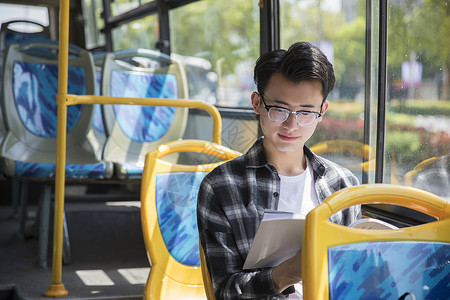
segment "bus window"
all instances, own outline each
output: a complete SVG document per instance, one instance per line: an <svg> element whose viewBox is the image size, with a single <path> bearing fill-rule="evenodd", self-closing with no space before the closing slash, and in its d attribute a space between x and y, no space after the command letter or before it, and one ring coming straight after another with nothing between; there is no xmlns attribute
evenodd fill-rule
<svg viewBox="0 0 450 300"><path fill-rule="evenodd" d="M449 77L450 58L448 54L450 52L449 1L390 1L388 16L388 50L387 83L385 161L384 182L391 183L409 184L439 194L439 190L446 191L443 197L450 199L449 189L444 188L450 186L450 165L436 162L443 161L450 155L450 92ZM417 177L424 181L424 171L431 175L431 181L427 184L415 182ZM417 174L405 181L405 174L416 168ZM432 186L432 182L442 185L436 188ZM439 181L445 178L445 182Z"/></svg>
<svg viewBox="0 0 450 300"><path fill-rule="evenodd" d="M119 15L128 11L136 8L140 6L141 2L140 0L114 0L116 1L111 1L111 13L114 17L114 15Z"/></svg>
<svg viewBox="0 0 450 300"><path fill-rule="evenodd" d="M301 40L308 41L318 46L327 56L334 66L336 81L335 87L328 97L329 105L327 113L309 142L309 146L319 145L319 142L331 141L326 145L340 145L335 150L340 152L345 148L343 142L348 143L348 148L358 144L363 146L364 136L364 101L365 89L364 85L365 67L365 1L350 1L316 0L306 1L280 0L280 36L281 48L285 49L294 42ZM351 151L354 153L333 153L331 148L328 154L320 153L324 156L351 169L359 178L362 183L362 169L368 170L368 166L364 167L362 163L372 156L364 155L354 155L359 151ZM360 152L368 152L362 147Z"/></svg>
<svg viewBox="0 0 450 300"><path fill-rule="evenodd" d="M124 24L118 27L114 28L112 32L113 36L113 47L115 51L123 49L142 48L155 50L155 46L158 40L157 31L158 26L157 15L150 15L144 18L128 23Z"/></svg>
<svg viewBox="0 0 450 300"><path fill-rule="evenodd" d="M102 0L84 0L83 5L84 12L85 18L85 32L86 48L91 49L105 44L105 38L104 34L99 30L104 27L104 20L101 15L103 10Z"/></svg>
<svg viewBox="0 0 450 300"><path fill-rule="evenodd" d="M206 77L209 87L203 86L196 89L203 89L199 99L219 106L234 107L251 107L250 96L254 90L253 75L254 62L259 55L259 12L258 1L251 1L231 0L227 1L205 0L180 7L170 11L171 48L172 52L185 57L192 57L204 59L207 63L202 63L198 60L191 60L194 65L186 67L189 76L189 68L196 70L195 76ZM210 70L204 70L202 75L198 72L208 64L212 65ZM206 91L207 87L212 90Z"/></svg>

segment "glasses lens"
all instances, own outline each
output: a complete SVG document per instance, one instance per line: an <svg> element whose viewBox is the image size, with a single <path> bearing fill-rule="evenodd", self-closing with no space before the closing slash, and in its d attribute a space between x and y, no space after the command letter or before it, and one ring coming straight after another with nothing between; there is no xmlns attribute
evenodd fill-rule
<svg viewBox="0 0 450 300"><path fill-rule="evenodd" d="M302 112L298 114L297 115L297 124L303 126L308 126L314 123L314 122L316 118L315 114L306 112Z"/></svg>
<svg viewBox="0 0 450 300"><path fill-rule="evenodd" d="M290 112L288 111L290 110L283 109L281 108L271 107L268 112L269 119L274 122L281 123L285 121L288 117Z"/></svg>

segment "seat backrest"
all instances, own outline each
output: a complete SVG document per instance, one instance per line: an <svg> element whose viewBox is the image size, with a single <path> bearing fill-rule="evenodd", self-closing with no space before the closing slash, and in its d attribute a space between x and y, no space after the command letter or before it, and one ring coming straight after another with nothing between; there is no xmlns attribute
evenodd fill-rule
<svg viewBox="0 0 450 300"><path fill-rule="evenodd" d="M14 20L8 22L2 23L0 31L0 51L4 51L9 44L25 42L25 41L32 42L30 41L36 42L46 40L50 38L50 32L49 27L40 24L29 20Z"/></svg>
<svg viewBox="0 0 450 300"><path fill-rule="evenodd" d="M445 155L429 158L423 161L417 165L411 170L405 174L404 179L405 184L431 192L450 201L450 153Z"/></svg>
<svg viewBox="0 0 450 300"><path fill-rule="evenodd" d="M12 44L7 48L4 61L2 83L2 94L1 101L7 129L7 134L0 150L2 158L26 162L55 164L56 154L57 110L56 97L58 86L58 43L49 41L44 43L34 43ZM92 105L78 105L67 107L67 164L85 164L98 162L101 158L95 153L93 145L97 142L88 133L92 127L93 109ZM72 94L95 94L95 77L93 60L90 53L75 46L69 46L68 92Z"/></svg>
<svg viewBox="0 0 450 300"><path fill-rule="evenodd" d="M410 186L412 186L415 179L418 174L425 169L434 163L438 157L431 157L421 162L415 166L412 170L408 171L405 175L405 183Z"/></svg>
<svg viewBox="0 0 450 300"><path fill-rule="evenodd" d="M188 112L188 108L159 107L132 105L103 105L103 110L107 139L103 159L115 162L121 165L119 174L117 174L119 178L131 178L135 176L140 179L146 154L164 143L182 138L186 127ZM187 98L188 94L186 76L182 65L168 56L154 51L138 49L134 50L121 51L106 55L102 75L102 95L107 96L141 98Z"/></svg>
<svg viewBox="0 0 450 300"><path fill-rule="evenodd" d="M205 175L220 163L236 157L241 154L225 147L211 142L192 140L180 140L162 145L147 155L141 185L141 218L145 245L152 267L144 294L144 299L186 299L205 298L205 293L200 265L199 246L196 211L197 195L200 183ZM177 152L187 152L204 153L219 158L219 162L197 165L189 165L173 164L161 158Z"/></svg>
<svg viewBox="0 0 450 300"><path fill-rule="evenodd" d="M375 152L371 150L370 146L361 142L352 140L328 140L326 141L320 142L310 147L311 151L319 155L322 155L326 157L326 155L337 155L338 157L342 157L347 160L353 157L357 156L362 163L356 163L354 162L350 163L347 161L343 161L342 165L343 165L352 171L369 171L369 164L374 164Z"/></svg>
<svg viewBox="0 0 450 300"><path fill-rule="evenodd" d="M414 188L396 185L382 184L368 184L340 190L328 198L307 215L303 242L302 271L304 299L399 299L407 295L413 295L418 299L443 299L448 296L448 277L450 273L450 230L450 207L449 203L433 194ZM438 219L437 221L416 226L390 230L370 230L351 228L331 223L327 219L333 214L355 204L383 203L404 206L430 215Z"/></svg>

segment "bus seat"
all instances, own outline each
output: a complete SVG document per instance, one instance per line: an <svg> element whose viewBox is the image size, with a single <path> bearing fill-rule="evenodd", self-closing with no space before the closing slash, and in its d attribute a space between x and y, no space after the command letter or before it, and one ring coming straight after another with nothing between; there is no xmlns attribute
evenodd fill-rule
<svg viewBox="0 0 450 300"><path fill-rule="evenodd" d="M56 165L56 148L57 112L56 97L58 85L58 43L49 41L44 43L34 43L12 44L8 46L5 55L2 80L2 105L7 132L0 149L0 163L4 168L6 175L15 179L42 180L47 184L44 190L45 197L41 206L47 210L41 209L40 221L49 219L50 199L49 186L54 180ZM113 173L113 166L111 162L101 161L99 156L95 153L93 144L97 143L89 133L92 129L93 105L78 105L68 107L67 116L66 178L77 180L100 180L111 178ZM93 94L95 90L94 71L92 56L86 51L71 45L70 49L68 93L77 94ZM39 234L40 250L45 253L39 254L40 263L45 264L46 240L48 233L48 229L42 227ZM26 209L26 205L21 203L21 210ZM22 218L21 223L26 221Z"/></svg>
<svg viewBox="0 0 450 300"><path fill-rule="evenodd" d="M186 127L189 108L159 107L132 105L106 105L102 106L107 136L103 159L115 162L115 174L120 179L141 179L145 155L164 143L182 138ZM136 50L125 50L107 54L104 62L102 74L102 95L107 96L144 98L148 97L157 98L182 98L186 99L188 95L186 75L181 64L167 56L158 52L147 50L140 49ZM176 160L176 153L171 159Z"/></svg>
<svg viewBox="0 0 450 300"><path fill-rule="evenodd" d="M364 181L364 176L371 172L375 172L375 153L369 145L353 140L341 140L328 140L315 144L310 147L311 151L328 159L340 164L348 169L357 176L361 183Z"/></svg>
<svg viewBox="0 0 450 300"><path fill-rule="evenodd" d="M358 141L350 140L328 140L326 141L320 142L310 147L310 150L319 155L329 154L331 155L336 154L340 154L348 156L355 156L361 158L362 162L357 164L353 163L345 162L342 165L346 166L349 170L354 171L361 171L368 172L371 164L374 170L374 162L375 153L371 149L369 145L362 143Z"/></svg>
<svg viewBox="0 0 450 300"><path fill-rule="evenodd" d="M447 299L449 294L448 285L450 273L450 204L434 194L415 188L390 184L368 184L340 190L329 197L307 215L303 243L302 261L303 299L403 299L410 294L413 299ZM333 214L350 206L371 203L381 203L404 206L432 216L438 220L430 223L390 230L369 230L346 227L329 222L328 218Z"/></svg>
<svg viewBox="0 0 450 300"><path fill-rule="evenodd" d="M33 21L27 20L13 20L8 22L2 23L0 30L0 51L5 51L6 47L10 44L15 43L19 43L27 41L31 41L36 42L44 40L50 39L50 31L48 26L45 26Z"/></svg>
<svg viewBox="0 0 450 300"><path fill-rule="evenodd" d="M141 186L141 219L146 250L152 267L146 285L143 299L206 299L200 265L199 246L196 211L197 195L199 186L204 176L217 165L240 155L240 153L212 142L197 140L180 140L161 145L146 156ZM174 164L162 159L167 155L178 152L204 153L211 157L209 164L190 165Z"/></svg>
<svg viewBox="0 0 450 300"><path fill-rule="evenodd" d="M14 177L45 178L53 178L56 152L56 100L58 72L57 61L57 44L53 42L41 43L12 44L7 50L5 57L2 100L7 130L7 134L0 150L2 158L5 162L7 175ZM111 177L111 165L100 160L100 156L96 154L93 148L94 141L87 134L92 130L93 106L89 105L68 106L67 121L67 158L66 177L76 179L103 179ZM87 51L71 46L71 57L69 63L69 77L68 92L75 94L95 94L94 71L92 57Z"/></svg>
<svg viewBox="0 0 450 300"><path fill-rule="evenodd" d="M431 192L449 201L450 201L450 153L446 155L429 158L421 162L404 175L405 184Z"/></svg>

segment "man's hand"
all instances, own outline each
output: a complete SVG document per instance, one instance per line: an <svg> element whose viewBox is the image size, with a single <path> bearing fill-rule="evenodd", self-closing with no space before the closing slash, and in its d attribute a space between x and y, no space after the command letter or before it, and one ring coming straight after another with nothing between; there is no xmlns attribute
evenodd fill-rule
<svg viewBox="0 0 450 300"><path fill-rule="evenodd" d="M302 252L303 251L299 250L294 257L288 259L272 269L272 279L274 283L275 288L280 292L281 292L290 286L297 283L301 281L301 262Z"/></svg>

